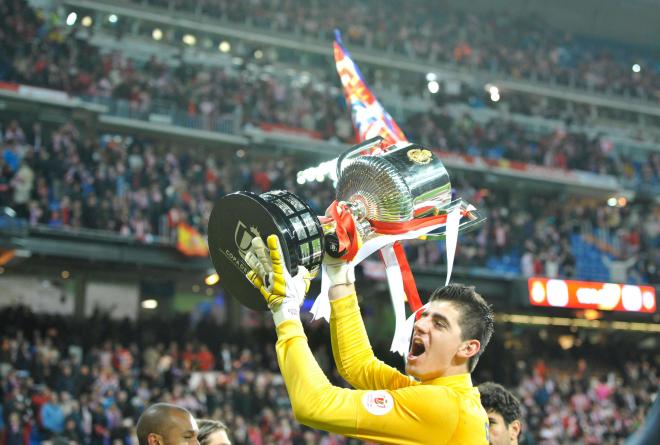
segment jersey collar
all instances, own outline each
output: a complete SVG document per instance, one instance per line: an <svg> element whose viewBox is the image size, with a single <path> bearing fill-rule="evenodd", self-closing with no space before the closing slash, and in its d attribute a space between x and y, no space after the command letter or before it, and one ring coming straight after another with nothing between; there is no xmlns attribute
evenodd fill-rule
<svg viewBox="0 0 660 445"><path fill-rule="evenodd" d="M427 381L421 383L427 385L436 385L452 387L456 388L460 388L473 387L470 373L465 373L444 377L440 377Z"/></svg>

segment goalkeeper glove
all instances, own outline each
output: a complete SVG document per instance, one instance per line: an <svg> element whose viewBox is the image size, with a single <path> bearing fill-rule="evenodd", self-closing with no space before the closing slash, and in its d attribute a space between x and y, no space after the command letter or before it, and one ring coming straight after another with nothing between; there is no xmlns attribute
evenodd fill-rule
<svg viewBox="0 0 660 445"><path fill-rule="evenodd" d="M245 261L252 269L245 275L264 297L272 313L276 326L286 320L293 319L299 319L300 313L300 307L310 286L312 276L304 266L298 266L298 272L295 276L291 276L285 265L283 253L277 235L270 235L267 239L268 246L264 245L263 241L259 236L253 239L249 250L245 257Z"/></svg>

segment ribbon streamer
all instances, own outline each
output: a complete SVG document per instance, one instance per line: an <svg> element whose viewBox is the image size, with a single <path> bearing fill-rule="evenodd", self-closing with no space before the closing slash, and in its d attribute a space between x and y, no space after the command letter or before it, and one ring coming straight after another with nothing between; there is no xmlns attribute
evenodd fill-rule
<svg viewBox="0 0 660 445"><path fill-rule="evenodd" d="M404 292L407 298L409 306L413 312L419 309L422 305L414 278L407 259L405 251L402 244L397 241L393 246L401 273L401 277L403 282Z"/></svg>
<svg viewBox="0 0 660 445"><path fill-rule="evenodd" d="M386 272L390 293L390 295L395 315L395 331L390 350L405 355L406 349L401 350L400 346L406 335L405 330L405 302L403 297L405 293L401 269L395 249L394 245L401 244L397 243L388 245L381 249L382 257L386 267Z"/></svg>
<svg viewBox="0 0 660 445"><path fill-rule="evenodd" d="M455 252L457 244L460 220L462 216L460 207L457 207L450 212L447 218L445 233L446 233L446 244L447 266L447 270L445 286L449 284L453 268L453 265L455 257Z"/></svg>
<svg viewBox="0 0 660 445"><path fill-rule="evenodd" d="M395 235L384 235L375 237L365 242L358 251L354 259L350 261L349 265L355 267L366 258L372 254L378 251L387 245L401 240L418 238L442 226L444 224L437 224L409 232ZM314 315L313 320L324 319L329 322L330 314L330 306L328 298L329 282L325 266L323 264L321 274L322 280L321 291L317 297L310 311Z"/></svg>

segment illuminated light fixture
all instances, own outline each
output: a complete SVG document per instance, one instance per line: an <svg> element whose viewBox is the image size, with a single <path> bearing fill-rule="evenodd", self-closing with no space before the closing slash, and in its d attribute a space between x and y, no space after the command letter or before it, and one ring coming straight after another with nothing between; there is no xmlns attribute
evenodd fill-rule
<svg viewBox="0 0 660 445"><path fill-rule="evenodd" d="M546 284L547 294L547 299L548 303L552 306L559 307L564 307L568 304L569 300L569 296L568 287L564 280L548 280Z"/></svg>
<svg viewBox="0 0 660 445"><path fill-rule="evenodd" d="M205 279L205 284L208 286L212 286L218 283L220 279L218 274L217 273L214 273L207 275Z"/></svg>
<svg viewBox="0 0 660 445"><path fill-rule="evenodd" d="M141 302L141 306L143 309L152 310L157 308L158 306L158 301L154 299L146 299Z"/></svg>
<svg viewBox="0 0 660 445"><path fill-rule="evenodd" d="M585 319L590 320L596 320L602 318L602 314L600 311L592 309L586 309L583 314Z"/></svg>
<svg viewBox="0 0 660 445"><path fill-rule="evenodd" d="M620 207L625 207L627 204L627 200L624 196L620 196L617 201L617 205Z"/></svg>
<svg viewBox="0 0 660 445"><path fill-rule="evenodd" d="M66 24L69 26L73 26L76 22L78 17L76 12L72 12L70 13L69 13L66 19Z"/></svg>
<svg viewBox="0 0 660 445"><path fill-rule="evenodd" d="M230 50L231 52L231 45L230 43L226 41L221 41L218 46L218 50L223 53L228 53Z"/></svg>
<svg viewBox="0 0 660 445"><path fill-rule="evenodd" d="M93 22L93 21L92 17L88 16L86 16L81 20L81 24L85 27L89 27L92 26Z"/></svg>
<svg viewBox="0 0 660 445"><path fill-rule="evenodd" d="M575 342L575 337L572 335L562 335L558 337L558 342L560 346L563 350L567 350L572 348L574 346Z"/></svg>
<svg viewBox="0 0 660 445"><path fill-rule="evenodd" d="M583 296L585 290L590 291L591 296L594 300L594 304L597 304L600 310L606 310L610 311L617 307L621 299L621 288L619 285L611 283L605 283L599 291L595 289L581 288L577 290L577 296L579 301L588 301L586 296Z"/></svg>
<svg viewBox="0 0 660 445"><path fill-rule="evenodd" d="M608 206L612 207L616 206L618 201L616 197L610 197L607 201Z"/></svg>
<svg viewBox="0 0 660 445"><path fill-rule="evenodd" d="M530 297L535 303L539 304L544 302L546 297L545 287L544 287L543 283L539 282L540 281L535 281L532 285Z"/></svg>
<svg viewBox="0 0 660 445"><path fill-rule="evenodd" d="M263 58L263 54L264 55L262 50L256 50L254 53L254 58L257 60L259 60Z"/></svg>
<svg viewBox="0 0 660 445"><path fill-rule="evenodd" d="M246 152L244 149L238 149L235 154L238 158L242 158L246 156L247 153Z"/></svg>
<svg viewBox="0 0 660 445"><path fill-rule="evenodd" d="M655 306L655 297L653 293L647 291L642 293L642 304L645 309L650 311L651 309L652 311Z"/></svg>
<svg viewBox="0 0 660 445"><path fill-rule="evenodd" d="M333 182L337 180L336 173L336 166L337 158L335 158L324 162L315 167L311 167L297 172L297 181L299 184L303 184L307 182L311 182L319 180L323 181L330 178Z"/></svg>
<svg viewBox="0 0 660 445"><path fill-rule="evenodd" d="M109 14L108 21L111 23L116 23L118 20L118 16L115 14L111 14L110 16Z"/></svg>
<svg viewBox="0 0 660 445"><path fill-rule="evenodd" d="M197 40L195 36L191 34L185 34L182 39L183 43L190 46L194 46L195 45Z"/></svg>
<svg viewBox="0 0 660 445"><path fill-rule="evenodd" d="M427 82L437 81L437 76L435 73L431 72L430 72L426 74L426 78Z"/></svg>
<svg viewBox="0 0 660 445"><path fill-rule="evenodd" d="M629 285L624 285L621 292L622 298L621 297L622 304L625 310L634 312L642 310L642 302L643 300L641 288L639 286Z"/></svg>
<svg viewBox="0 0 660 445"><path fill-rule="evenodd" d="M159 28L155 28L152 32L152 37L154 40L159 41L162 39L163 35L163 33L161 29Z"/></svg>
<svg viewBox="0 0 660 445"><path fill-rule="evenodd" d="M639 73L641 70L641 66L638 64L636 63L632 65L632 71L635 73Z"/></svg>
<svg viewBox="0 0 660 445"><path fill-rule="evenodd" d="M66 270L62 270L60 275L62 279L66 279L70 278L70 272Z"/></svg>
<svg viewBox="0 0 660 445"><path fill-rule="evenodd" d="M500 91L498 87L492 84L489 83L484 86L485 91L489 93L491 101L494 102L498 102L501 98Z"/></svg>
<svg viewBox="0 0 660 445"><path fill-rule="evenodd" d="M428 82L427 87L430 93L435 94L440 90L440 86L438 82L435 80L433 80Z"/></svg>

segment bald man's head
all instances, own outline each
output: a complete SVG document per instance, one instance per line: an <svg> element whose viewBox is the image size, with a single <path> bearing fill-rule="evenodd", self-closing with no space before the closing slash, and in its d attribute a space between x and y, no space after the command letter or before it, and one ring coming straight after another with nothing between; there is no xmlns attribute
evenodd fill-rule
<svg viewBox="0 0 660 445"><path fill-rule="evenodd" d="M157 403L147 408L140 417L137 424L137 434L140 445L167 445L190 444L198 445L199 443L197 439L198 427L194 418L186 409L171 404L163 403Z"/></svg>

